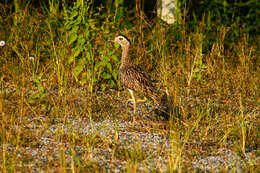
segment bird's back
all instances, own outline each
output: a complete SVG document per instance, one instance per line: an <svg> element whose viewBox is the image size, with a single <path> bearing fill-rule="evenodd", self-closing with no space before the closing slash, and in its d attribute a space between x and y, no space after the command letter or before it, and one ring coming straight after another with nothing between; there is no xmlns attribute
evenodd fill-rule
<svg viewBox="0 0 260 173"><path fill-rule="evenodd" d="M121 84L125 87L135 91L143 93L149 96L153 95L154 91L155 93L155 88L153 84L150 80L148 75L137 66L135 65L129 64L131 65L125 65L120 67L119 70L119 76Z"/></svg>

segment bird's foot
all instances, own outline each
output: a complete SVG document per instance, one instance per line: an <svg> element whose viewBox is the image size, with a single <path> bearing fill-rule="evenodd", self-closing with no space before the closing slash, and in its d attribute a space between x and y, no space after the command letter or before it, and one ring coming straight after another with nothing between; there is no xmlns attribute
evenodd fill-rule
<svg viewBox="0 0 260 173"><path fill-rule="evenodd" d="M130 99L129 100L128 98L127 103L130 102L133 104L138 103L143 103L147 101L147 98L145 96L144 99L140 99L135 101L136 100Z"/></svg>
<svg viewBox="0 0 260 173"><path fill-rule="evenodd" d="M133 99L129 99L128 98L127 103L130 102L133 104L134 114L136 113L136 101Z"/></svg>
<svg viewBox="0 0 260 173"><path fill-rule="evenodd" d="M142 99L140 99L135 102L139 103L143 103L147 101L147 98L145 97Z"/></svg>

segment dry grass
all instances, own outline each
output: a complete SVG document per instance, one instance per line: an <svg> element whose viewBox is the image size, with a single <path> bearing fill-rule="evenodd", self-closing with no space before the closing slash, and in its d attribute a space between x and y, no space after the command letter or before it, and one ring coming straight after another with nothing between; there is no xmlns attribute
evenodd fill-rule
<svg viewBox="0 0 260 173"><path fill-rule="evenodd" d="M206 49L207 36L203 34L205 30L203 21L196 31L189 33L184 29L174 36L174 29L158 24L152 28L143 24L143 29L146 33L144 38L139 36L144 34L139 31L131 31L137 35L131 35L129 30L123 32L132 37L132 48L135 61L150 73L152 78L156 79L162 89L167 91L174 105L174 109L169 121L158 120L151 108L155 105L150 101L138 104L137 114L133 115L132 105L126 102L129 97L126 91L116 88L110 90L106 80L100 80L99 71L92 71L96 76L95 83L88 75L84 84L77 82L72 72L75 64L68 64L67 60L71 48L66 46L68 41L52 30L48 21L42 21L26 14L20 21L25 27L16 27L11 25L8 31L2 28L1 36L9 34L8 38L0 38L6 41L6 45L0 48L0 138L0 172L105 172L198 172L203 171L216 172L256 172L260 171L259 143L260 131L259 88L260 74L259 76L258 37L256 43L250 43L247 34L242 34L235 43L226 44L225 36L230 29L223 27L219 27L216 34L217 40L210 48ZM98 59L107 52L121 56L119 51L111 52L114 48L105 44L103 33L98 33L93 46L94 58ZM177 40L176 35L182 38ZM119 65L114 63L115 68Z"/></svg>

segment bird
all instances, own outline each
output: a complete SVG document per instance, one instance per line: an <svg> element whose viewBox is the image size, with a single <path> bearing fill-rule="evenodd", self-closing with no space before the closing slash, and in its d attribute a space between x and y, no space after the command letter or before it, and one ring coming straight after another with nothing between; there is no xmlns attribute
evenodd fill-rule
<svg viewBox="0 0 260 173"><path fill-rule="evenodd" d="M130 46L130 42L128 38L123 35L119 35L114 38L115 39L109 40L107 41L117 43L121 46L122 51L121 60L121 64L119 68L119 73L118 71L120 83L126 88L127 88L131 95L131 99L129 99L133 102L134 110L134 115L136 111L136 102L133 91L141 93L153 99L156 103L160 105L161 103L161 99L160 99L158 90L156 89L154 84L150 79L147 73L140 68L140 67L133 63L128 53L129 51Z"/></svg>

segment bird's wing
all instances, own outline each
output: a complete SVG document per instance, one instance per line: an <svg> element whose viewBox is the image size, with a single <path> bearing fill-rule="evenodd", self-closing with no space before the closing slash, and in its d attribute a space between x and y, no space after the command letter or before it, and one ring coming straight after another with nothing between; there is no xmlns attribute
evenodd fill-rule
<svg viewBox="0 0 260 173"><path fill-rule="evenodd" d="M147 95L151 95L154 91L154 87L152 82L150 81L149 77L146 72L142 71L138 66L126 66L126 67L119 69L119 73L120 81L124 86L135 91L141 92L147 94Z"/></svg>

